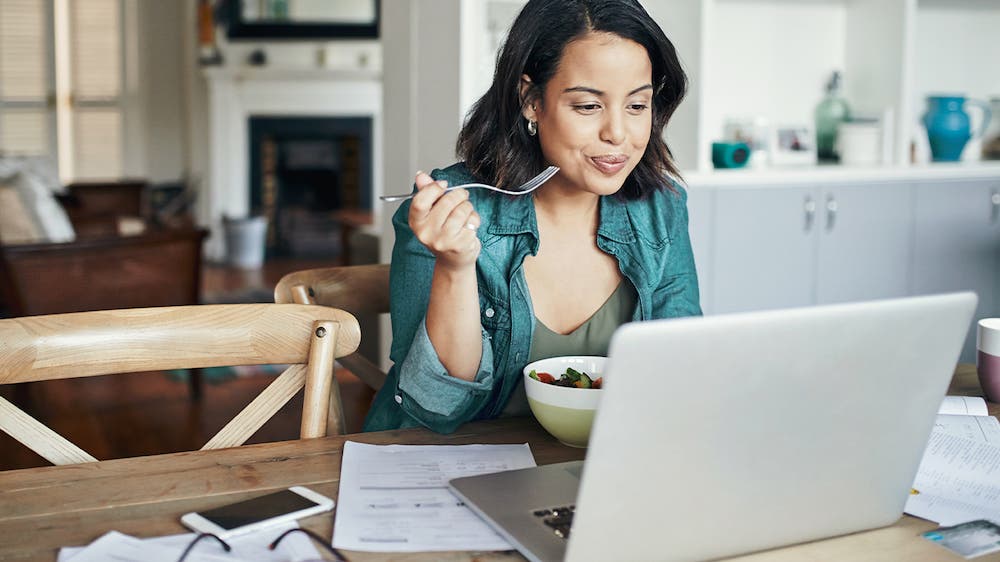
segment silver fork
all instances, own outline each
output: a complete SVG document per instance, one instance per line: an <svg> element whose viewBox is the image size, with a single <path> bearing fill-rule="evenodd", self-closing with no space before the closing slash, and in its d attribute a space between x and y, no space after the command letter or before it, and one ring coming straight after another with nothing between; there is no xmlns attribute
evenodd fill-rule
<svg viewBox="0 0 1000 562"><path fill-rule="evenodd" d="M490 185L478 183L473 183L450 186L446 188L446 192L456 189L483 188L510 195L523 195L531 192L539 187L557 173L560 168L555 166L548 166L544 171L513 190L509 190ZM411 198L416 195L416 191L412 193L395 195L386 195L380 196L380 199L387 202L393 202L406 200Z"/></svg>

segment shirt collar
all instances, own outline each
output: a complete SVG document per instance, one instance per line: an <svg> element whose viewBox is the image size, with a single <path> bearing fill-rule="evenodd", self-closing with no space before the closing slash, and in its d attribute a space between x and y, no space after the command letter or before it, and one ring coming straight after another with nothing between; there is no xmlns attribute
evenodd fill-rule
<svg viewBox="0 0 1000 562"><path fill-rule="evenodd" d="M600 223L598 229L598 235L619 243L628 244L635 242L636 238L631 226L626 203L623 199L615 196L602 196L600 203Z"/></svg>
<svg viewBox="0 0 1000 562"><path fill-rule="evenodd" d="M488 228L489 234L502 235L532 234L537 240L538 236L538 230L532 195L517 196L495 195L503 200L496 201L500 211Z"/></svg>
<svg viewBox="0 0 1000 562"><path fill-rule="evenodd" d="M499 217L488 228L488 233L496 235L507 235L530 234L537 240L538 236L537 221L533 201L533 196L517 196L513 197L504 197L505 201L499 202L502 209ZM598 229L598 235L619 243L628 244L635 242L636 238L631 228L626 202L618 197L610 196L602 196L600 202L600 223Z"/></svg>

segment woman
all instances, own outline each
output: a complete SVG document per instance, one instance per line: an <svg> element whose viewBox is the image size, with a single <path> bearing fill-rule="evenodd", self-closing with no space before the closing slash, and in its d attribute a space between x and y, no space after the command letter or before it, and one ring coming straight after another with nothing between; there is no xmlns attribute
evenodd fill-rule
<svg viewBox="0 0 1000 562"><path fill-rule="evenodd" d="M366 431L422 425L447 434L468 420L529 413L520 376L524 365L539 358L570 354L605 355L612 331L623 322L700 314L696 274L687 229L686 195L667 175L678 175L661 133L685 93L686 79L673 47L660 28L635 0L530 0L515 20L499 58L492 85L471 111L457 141L457 152L465 162L428 174L417 172L417 195L394 214L396 241L392 257L391 294L393 341L390 355L394 364L365 421ZM445 186L476 181L505 187L518 186L550 165L561 167L559 173L530 195L508 196L481 189L444 192Z"/></svg>

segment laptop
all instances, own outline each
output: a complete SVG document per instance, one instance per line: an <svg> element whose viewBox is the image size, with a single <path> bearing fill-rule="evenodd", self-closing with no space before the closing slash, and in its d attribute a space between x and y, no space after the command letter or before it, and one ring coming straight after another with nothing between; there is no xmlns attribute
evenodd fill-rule
<svg viewBox="0 0 1000 562"><path fill-rule="evenodd" d="M603 394L584 461L451 480L450 488L530 560L537 562L607 560L699 560L734 555L889 525L900 517L938 409L949 385L978 300L973 292L706 317L623 324L612 338Z"/></svg>

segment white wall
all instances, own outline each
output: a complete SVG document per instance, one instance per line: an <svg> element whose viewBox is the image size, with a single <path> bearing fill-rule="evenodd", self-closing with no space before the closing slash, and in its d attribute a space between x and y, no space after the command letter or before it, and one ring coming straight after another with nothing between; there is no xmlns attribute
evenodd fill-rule
<svg viewBox="0 0 1000 562"><path fill-rule="evenodd" d="M137 20L138 66L138 104L140 128L134 132L140 136L135 141L139 146L134 151L139 174L153 182L175 181L183 177L186 166L185 144L187 139L187 124L183 70L185 29L192 29L186 24L184 2L160 2L140 1L138 5Z"/></svg>
<svg viewBox="0 0 1000 562"><path fill-rule="evenodd" d="M382 7L382 33L384 110L385 190L390 193L407 191L411 188L415 171L447 166L455 161L454 147L461 124L463 108L460 36L461 0L384 0ZM394 240L391 228L391 211L383 215L381 248L382 262L388 262Z"/></svg>
<svg viewBox="0 0 1000 562"><path fill-rule="evenodd" d="M474 80L463 80L461 64L461 0L383 0L381 29L383 61L384 185L387 193L404 192L410 190L416 169L429 170L451 164L455 160L454 145L461 125L463 102L471 97L463 92L463 87L477 87ZM382 218L380 247L382 263L389 263L394 239L391 223L393 208L386 210ZM388 318L383 318L381 329L381 349L388 350L391 344L391 331Z"/></svg>

